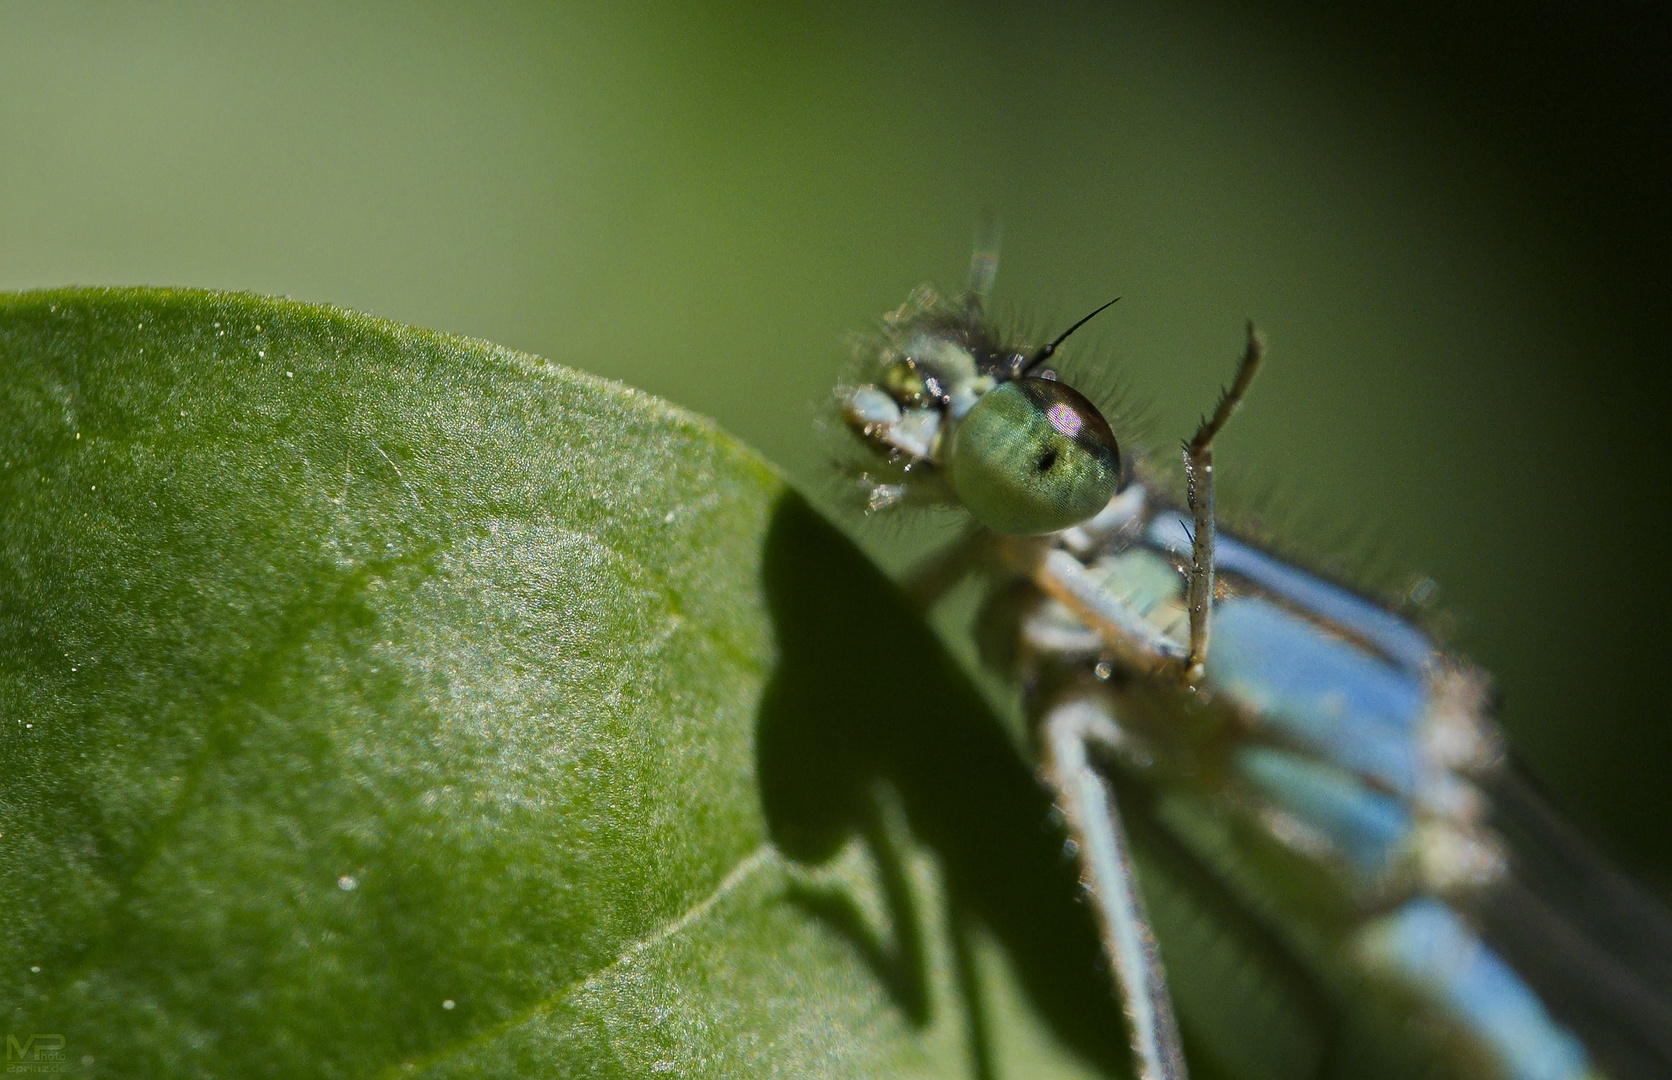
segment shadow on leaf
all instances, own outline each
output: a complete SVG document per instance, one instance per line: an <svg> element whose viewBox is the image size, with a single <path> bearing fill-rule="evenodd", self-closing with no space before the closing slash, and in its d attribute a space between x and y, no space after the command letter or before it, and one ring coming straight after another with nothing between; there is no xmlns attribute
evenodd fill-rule
<svg viewBox="0 0 1672 1080"><path fill-rule="evenodd" d="M794 860L824 863L857 831L878 846L873 793L880 782L897 791L913 833L940 856L957 925L972 915L1001 940L1033 1004L1065 1042L1103 1068L1124 1072L1123 1025L1103 971L1089 910L1079 902L1075 870L1063 855L1061 834L1049 824L1050 801L1004 734L999 721L895 586L797 495L779 501L767 538L763 575L781 657L761 704L757 742L762 799L775 844ZM925 1021L924 975L889 971L898 962L922 964L921 951L882 959L872 935L858 931L854 911L822 901L807 905L856 942L908 1018ZM897 928L917 926L916 912L894 911L890 919ZM907 889L888 887L888 904L911 904ZM874 854L886 866L893 855L880 849Z"/></svg>

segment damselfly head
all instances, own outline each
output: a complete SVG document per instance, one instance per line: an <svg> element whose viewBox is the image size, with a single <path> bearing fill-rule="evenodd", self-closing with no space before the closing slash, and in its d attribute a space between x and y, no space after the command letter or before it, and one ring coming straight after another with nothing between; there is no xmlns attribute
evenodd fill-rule
<svg viewBox="0 0 1672 1080"><path fill-rule="evenodd" d="M1043 367L1071 333L1115 301L1103 305L1047 345L1032 349L1006 340L984 318L980 285L990 284L994 252L977 249L970 294L960 303L948 302L927 288L884 318L881 338L865 341L862 358L864 384L840 388L836 394L847 426L862 438L874 457L865 474L872 493L867 506L875 510L908 502L957 503L994 531L1016 535L1046 534L1083 522L1104 508L1121 484L1121 457L1114 433L1096 405Z"/></svg>

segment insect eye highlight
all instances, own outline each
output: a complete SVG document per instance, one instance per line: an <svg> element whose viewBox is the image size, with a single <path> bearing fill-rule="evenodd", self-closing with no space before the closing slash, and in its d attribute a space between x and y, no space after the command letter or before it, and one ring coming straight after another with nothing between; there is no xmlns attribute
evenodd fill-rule
<svg viewBox="0 0 1672 1080"><path fill-rule="evenodd" d="M1059 402L1050 406L1045 414L1053 428L1066 437L1073 438L1082 430L1085 422L1080 412L1068 403Z"/></svg>
<svg viewBox="0 0 1672 1080"><path fill-rule="evenodd" d="M1093 404L1072 388L1053 380L1031 377L1007 381L984 395L954 428L950 462L952 484L960 500L980 522L997 531L1017 535L1033 535L1057 531L1086 520L1102 509L1118 489L1120 478L1119 450L1110 427Z"/></svg>

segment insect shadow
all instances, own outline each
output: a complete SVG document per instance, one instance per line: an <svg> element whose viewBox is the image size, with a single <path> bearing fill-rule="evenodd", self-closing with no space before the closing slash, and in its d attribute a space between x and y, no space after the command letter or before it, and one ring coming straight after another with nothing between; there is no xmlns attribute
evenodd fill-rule
<svg viewBox="0 0 1672 1080"><path fill-rule="evenodd" d="M896 587L798 496L790 493L776 507L765 544L763 577L780 656L758 712L757 753L761 796L774 843L788 856L806 865L824 864L853 836L863 836L878 864L893 948L869 927L855 903L837 889L799 889L790 897L851 941L907 1017L922 1026L931 1019L922 916L913 897L896 819L936 855L944 878L951 915L953 963L959 968L978 1073L990 1071L989 1047L969 949L969 922L978 921L1001 943L1035 1007L1063 1041L1098 1066L1123 1073L1126 1041L1121 1016L1110 991L1089 909L1078 901L1078 878L1050 816L1050 801L987 704Z"/></svg>

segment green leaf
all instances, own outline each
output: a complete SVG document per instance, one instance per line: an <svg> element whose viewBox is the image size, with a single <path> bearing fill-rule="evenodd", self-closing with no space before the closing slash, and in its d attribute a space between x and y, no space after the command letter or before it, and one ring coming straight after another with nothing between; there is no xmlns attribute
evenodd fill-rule
<svg viewBox="0 0 1672 1080"><path fill-rule="evenodd" d="M508 350L320 307L246 296L177 291L87 290L0 297L0 998L12 1038L58 1034L71 1074L137 1076L1072 1076L1122 1061L1124 1040L1043 796L980 699L887 582L755 456L707 422L640 393Z"/></svg>

